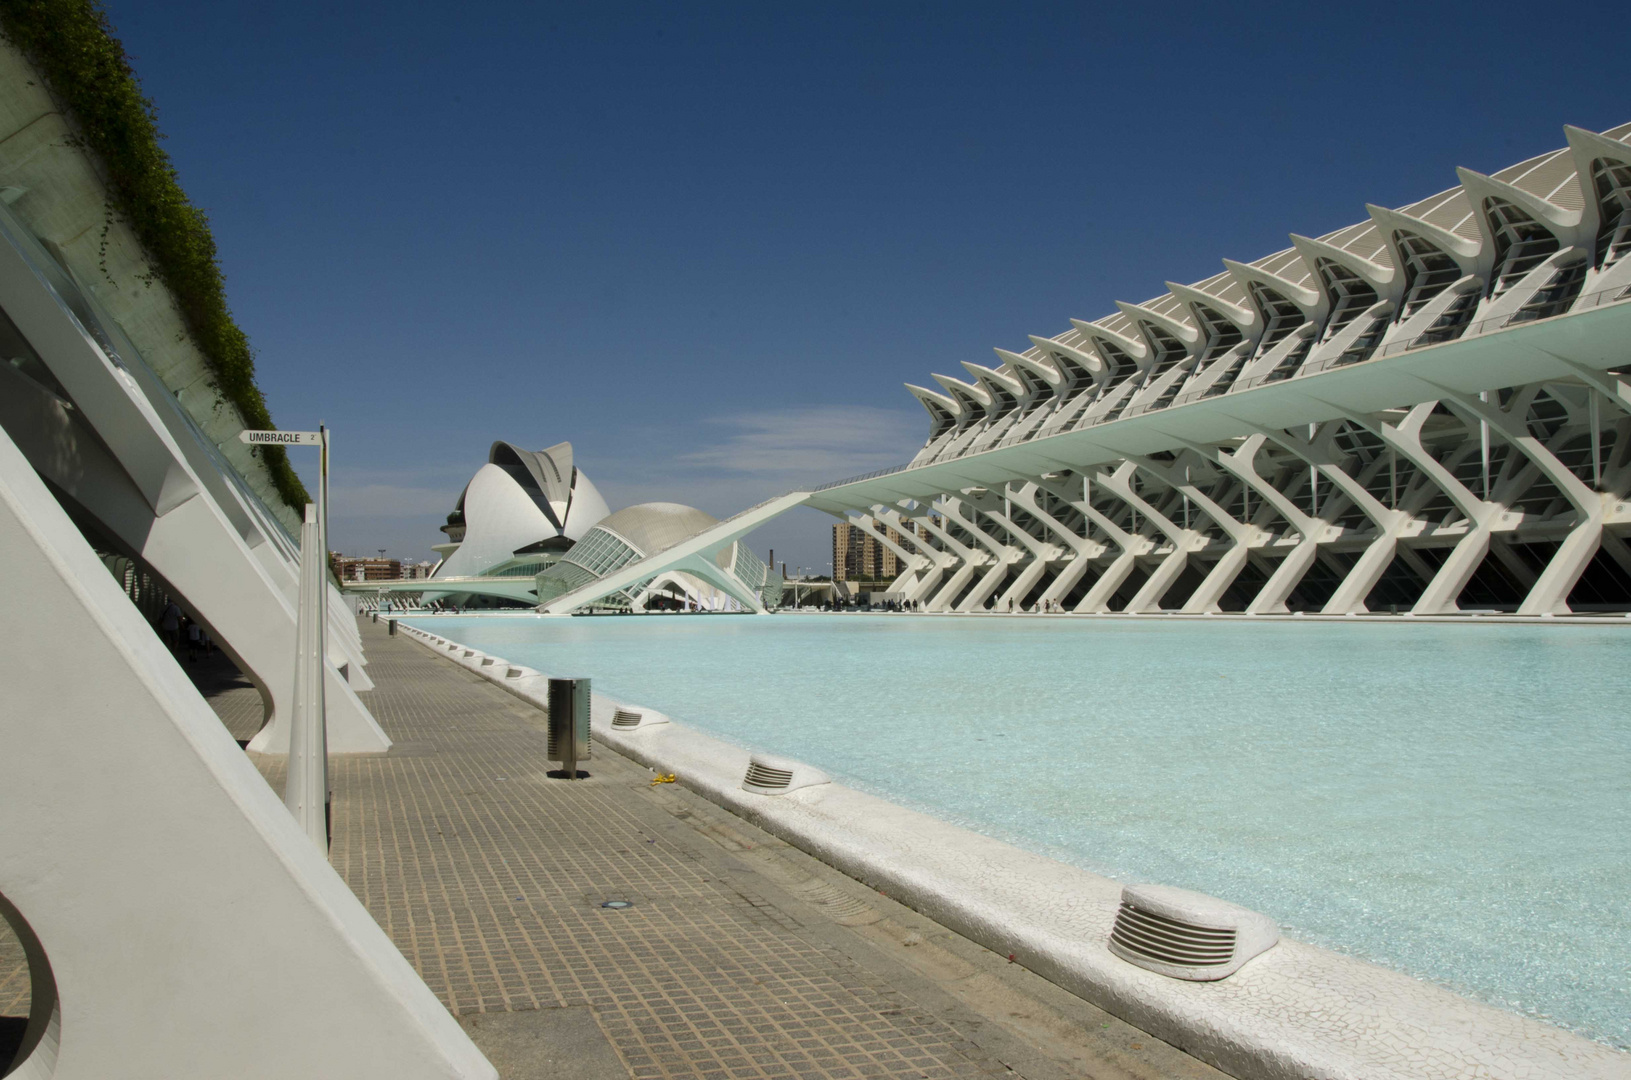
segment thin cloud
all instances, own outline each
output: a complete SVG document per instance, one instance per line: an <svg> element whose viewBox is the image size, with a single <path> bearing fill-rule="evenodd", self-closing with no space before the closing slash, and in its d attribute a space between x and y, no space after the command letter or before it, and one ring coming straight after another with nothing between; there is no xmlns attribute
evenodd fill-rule
<svg viewBox="0 0 1631 1080"><path fill-rule="evenodd" d="M813 406L801 408L751 413L711 420L710 425L731 429L724 439L678 456L675 462L689 470L743 476L772 476L793 481L823 482L907 462L921 444L921 417L899 410L870 407Z"/></svg>

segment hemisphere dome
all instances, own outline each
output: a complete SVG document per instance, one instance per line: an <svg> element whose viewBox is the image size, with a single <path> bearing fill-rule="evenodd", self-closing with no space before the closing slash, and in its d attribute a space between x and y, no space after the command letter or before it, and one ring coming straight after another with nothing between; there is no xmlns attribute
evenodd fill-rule
<svg viewBox="0 0 1631 1080"><path fill-rule="evenodd" d="M653 502L628 507L610 514L599 522L597 526L616 534L648 556L657 554L717 523L718 519L698 509L677 503Z"/></svg>

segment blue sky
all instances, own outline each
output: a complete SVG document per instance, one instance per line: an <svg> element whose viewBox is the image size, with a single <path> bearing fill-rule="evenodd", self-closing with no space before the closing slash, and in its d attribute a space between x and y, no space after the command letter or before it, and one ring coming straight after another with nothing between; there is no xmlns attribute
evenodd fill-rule
<svg viewBox="0 0 1631 1080"><path fill-rule="evenodd" d="M724 515L779 491L905 461L921 443L927 420L900 386L1007 349L1161 292L1163 280L1191 281L1283 247L1290 231L1316 235L1361 219L1365 201L1397 206L1453 185L1457 164L1487 172L1562 144L1561 124L1602 129L1631 119L1620 6L1586 2L1555 11L1496 4L1243 5L889 4L244 4L107 1L108 13L157 111L184 188L210 214L234 312L258 351L259 379L279 426L336 429L333 543L346 550L428 558L443 517L495 438L539 448L565 439L614 507L665 497ZM756 533L753 546L825 571L831 518L803 510Z"/></svg>

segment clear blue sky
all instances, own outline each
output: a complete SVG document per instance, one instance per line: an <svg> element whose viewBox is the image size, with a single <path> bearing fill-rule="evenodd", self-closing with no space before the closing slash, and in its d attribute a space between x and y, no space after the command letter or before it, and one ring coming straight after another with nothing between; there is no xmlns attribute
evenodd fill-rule
<svg viewBox="0 0 1631 1080"><path fill-rule="evenodd" d="M259 378L280 427L329 423L336 431L335 545L426 558L438 525L495 438L539 448L566 439L613 506L666 497L724 515L783 489L905 461L922 441L927 419L901 387L1042 335L1216 271L1221 257L1249 260L1285 246L1287 232L1318 234L1361 219L1366 200L1396 206L1453 185L1456 164L1487 172L1562 144L1561 124L1602 129L1631 119L1622 4L1191 5L723 4L240 4L107 0L110 17L153 101L184 188L210 214L234 312L258 351ZM831 518L804 510L756 534L753 546L825 571Z"/></svg>

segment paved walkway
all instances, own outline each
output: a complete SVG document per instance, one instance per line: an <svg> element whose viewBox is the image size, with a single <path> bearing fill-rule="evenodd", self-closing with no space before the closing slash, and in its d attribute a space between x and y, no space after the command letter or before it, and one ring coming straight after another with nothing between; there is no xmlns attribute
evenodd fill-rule
<svg viewBox="0 0 1631 1080"><path fill-rule="evenodd" d="M396 744L384 757L333 759L333 865L435 992L500 1068L506 1079L976 1077L1218 1078L1220 1074L874 892L676 786L651 787L649 772L603 748L586 764L592 778L575 782L549 778L540 713L512 696L378 625L363 624L374 689L364 699ZM260 724L259 697L249 684L219 664L199 664L197 680L235 737L246 740ZM0 940L0 1014L17 1015L5 994L15 981ZM281 791L282 761L256 756L263 775Z"/></svg>

